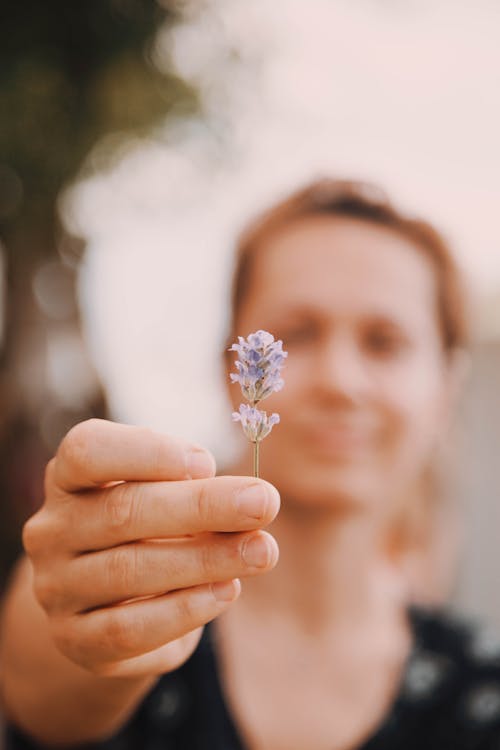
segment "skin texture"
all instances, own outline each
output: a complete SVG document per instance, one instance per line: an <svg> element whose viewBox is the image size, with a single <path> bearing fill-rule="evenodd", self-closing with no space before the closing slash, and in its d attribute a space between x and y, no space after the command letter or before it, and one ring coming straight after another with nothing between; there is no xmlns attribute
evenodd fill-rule
<svg viewBox="0 0 500 750"><path fill-rule="evenodd" d="M208 452L142 428L92 420L74 427L62 442L57 455L47 466L44 507L24 526L24 543L31 562L23 564L5 610L3 647L6 663L2 691L7 710L29 732L46 743L61 744L103 737L123 721L152 683L150 679L178 666L194 651L203 625L225 609L240 593L239 575L256 575L270 569L277 561L277 547L271 536L260 529L271 521L279 509L279 493L267 482L241 477L214 477L216 463ZM36 697L40 687L33 675L39 666L39 677L66 692L66 712L53 699L58 690L48 688L43 698ZM17 622L38 622L41 627L39 643L19 640ZM80 707L81 695L88 696L91 689L97 708L88 718ZM101 696L109 694L111 678L119 700L103 702L107 710L102 711ZM32 673L29 683L17 677L30 669ZM49 665L44 647L51 645ZM34 597L25 590L32 584Z"/></svg>
<svg viewBox="0 0 500 750"><path fill-rule="evenodd" d="M144 429L92 420L71 430L47 470L45 504L25 528L24 540L29 560L23 562L5 607L2 648L4 700L9 714L29 732L44 742L61 745L104 737L121 725L160 673L176 668L193 652L204 624L219 614L220 652L226 696L251 750L312 747L347 750L373 730L390 705L409 646L404 575L384 547L392 515L434 451L447 425L455 379L453 366L442 350L436 310L435 280L431 264L413 244L393 232L366 222L311 216L270 236L260 249L236 325L241 336L263 327L282 339L288 352L284 389L261 404L270 412L279 411L282 420L262 446L261 473L269 481L251 479L251 450L247 450L231 476L215 477L215 463L206 451ZM311 668L303 693L293 677L306 663ZM20 624L36 621L40 636L36 642ZM237 407L240 393L232 385L231 395Z"/></svg>

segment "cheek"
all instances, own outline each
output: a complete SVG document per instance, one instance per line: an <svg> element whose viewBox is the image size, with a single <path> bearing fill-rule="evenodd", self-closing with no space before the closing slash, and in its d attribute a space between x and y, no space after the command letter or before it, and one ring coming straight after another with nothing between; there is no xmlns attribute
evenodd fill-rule
<svg viewBox="0 0 500 750"><path fill-rule="evenodd" d="M409 472L416 470L427 460L434 449L442 426L443 419L442 406L443 400L442 387L438 381L423 374L416 372L405 379L398 379L382 406L386 415L385 446L396 463L400 463Z"/></svg>
<svg viewBox="0 0 500 750"><path fill-rule="evenodd" d="M309 403L311 398L312 380L311 374L314 372L314 361L311 357L299 356L293 351L289 356L282 373L284 384L283 389L273 394L267 399L263 403L274 410L285 409L289 410L295 408L295 404Z"/></svg>

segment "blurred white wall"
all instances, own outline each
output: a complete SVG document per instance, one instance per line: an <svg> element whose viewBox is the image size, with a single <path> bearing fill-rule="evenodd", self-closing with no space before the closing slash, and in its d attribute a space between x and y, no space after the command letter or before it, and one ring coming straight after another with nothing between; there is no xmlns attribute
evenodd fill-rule
<svg viewBox="0 0 500 750"><path fill-rule="evenodd" d="M500 341L483 341L475 350L470 381L462 411L462 442L458 473L456 501L463 517L463 545L455 598L456 607L476 615L485 616L500 627L500 426Z"/></svg>

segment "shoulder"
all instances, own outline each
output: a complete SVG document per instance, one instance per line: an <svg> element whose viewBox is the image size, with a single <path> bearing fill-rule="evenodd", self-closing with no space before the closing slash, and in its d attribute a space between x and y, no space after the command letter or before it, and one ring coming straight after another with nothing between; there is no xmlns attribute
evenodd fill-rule
<svg viewBox="0 0 500 750"><path fill-rule="evenodd" d="M406 683L416 685L416 671L423 673L424 664L429 666L428 674L433 673L436 681L447 676L449 680L464 687L472 685L475 681L489 679L500 682L500 629L493 625L470 618L445 610L429 610L413 608L408 612L413 633L414 646L406 671Z"/></svg>
<svg viewBox="0 0 500 750"><path fill-rule="evenodd" d="M500 748L500 629L442 610L428 610L413 608L409 614L414 637L414 645L403 674L397 699L389 722L392 733L400 734L400 740L409 732L420 746L453 748L457 750L468 748Z"/></svg>

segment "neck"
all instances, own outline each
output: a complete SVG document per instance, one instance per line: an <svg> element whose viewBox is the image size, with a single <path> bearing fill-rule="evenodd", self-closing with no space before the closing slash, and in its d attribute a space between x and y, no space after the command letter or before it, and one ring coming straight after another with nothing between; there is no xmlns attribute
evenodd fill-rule
<svg viewBox="0 0 500 750"><path fill-rule="evenodd" d="M285 498L279 515L269 529L280 546L280 561L272 572L262 577L245 579L240 607L258 616L271 611L279 617L291 618L304 632L327 632L331 627L352 629L354 623L365 624L379 614L394 612L394 608L386 606L390 603L403 610L403 588L385 550L386 534L381 522L368 512L359 510L313 510L288 503Z"/></svg>

